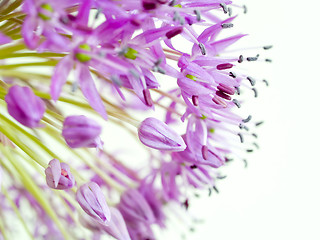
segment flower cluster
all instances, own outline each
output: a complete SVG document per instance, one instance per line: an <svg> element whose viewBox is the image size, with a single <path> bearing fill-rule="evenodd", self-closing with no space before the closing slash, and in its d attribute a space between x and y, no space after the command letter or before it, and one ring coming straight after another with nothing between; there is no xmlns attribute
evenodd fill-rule
<svg viewBox="0 0 320 240"><path fill-rule="evenodd" d="M251 89L257 97L256 82L268 84L266 80L254 79L243 72L238 66L244 62L260 61L260 56L228 55L226 49L243 38L246 34L234 34L230 31L236 18L231 10L240 12L247 9L228 0L67 0L26 0L22 1L3 1L0 5L0 53L2 64L0 68L0 100L2 110L0 114L0 163L3 169L0 173L0 182L4 187L0 208L0 231L6 239L13 231L3 214L16 214L27 235L37 239L85 239L83 234L92 239L106 234L120 240L146 240L157 239L153 230L156 225L163 230L167 225L167 205L183 206L188 209L191 194L193 190L216 189L215 181L223 176L216 170L227 163L233 157L242 159L244 153L253 151L252 147L259 147L248 143L258 136L248 128L261 124L237 113L243 102L240 98L241 89ZM103 141L103 126L111 122L126 130L142 143L141 150L147 150L149 157L142 166L132 166L119 158ZM164 109L163 122L159 114ZM260 48L267 51L271 45ZM30 214L34 216L35 221L30 220ZM221 33L230 35L221 38ZM27 56L28 61L20 61ZM150 116L154 111L158 116Z"/></svg>

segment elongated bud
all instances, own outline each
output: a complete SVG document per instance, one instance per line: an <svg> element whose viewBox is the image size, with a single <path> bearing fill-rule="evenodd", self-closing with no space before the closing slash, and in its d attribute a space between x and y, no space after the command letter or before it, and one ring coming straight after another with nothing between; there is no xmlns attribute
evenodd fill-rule
<svg viewBox="0 0 320 240"><path fill-rule="evenodd" d="M16 85L11 87L5 97L5 101L6 101L9 114L19 122L25 126L32 128L40 126L40 121L44 115L45 109L45 104L40 97L36 96L33 92L29 87L23 87Z"/></svg>
<svg viewBox="0 0 320 240"><path fill-rule="evenodd" d="M183 151L186 147L185 143L179 134L178 134L167 125L163 122L157 119L153 118L148 118L143 121L139 127L138 132L139 138L142 143L147 146L153 148L161 150L179 151Z"/></svg>
<svg viewBox="0 0 320 240"><path fill-rule="evenodd" d="M75 185L75 181L73 176L70 171L69 166L65 163L60 163L60 161L56 159L54 159L49 162L49 166L45 169L46 179L47 185L51 188L56 189L63 190L71 188Z"/></svg>
<svg viewBox="0 0 320 240"><path fill-rule="evenodd" d="M126 221L141 221L150 224L155 222L155 217L152 210L150 206L142 194L141 194L135 189L129 189L129 190L122 194L120 202L118 206L118 208Z"/></svg>
<svg viewBox="0 0 320 240"><path fill-rule="evenodd" d="M76 194L76 198L79 204L84 211L90 216L101 223L107 224L109 223L111 218L111 214L105 198L99 186L95 182L91 182L83 185L79 188Z"/></svg>
<svg viewBox="0 0 320 240"><path fill-rule="evenodd" d="M62 135L69 147L73 148L88 147L97 147L101 148L103 144L99 136L101 133L101 126L95 121L82 115L78 116L70 116L65 119L63 124Z"/></svg>

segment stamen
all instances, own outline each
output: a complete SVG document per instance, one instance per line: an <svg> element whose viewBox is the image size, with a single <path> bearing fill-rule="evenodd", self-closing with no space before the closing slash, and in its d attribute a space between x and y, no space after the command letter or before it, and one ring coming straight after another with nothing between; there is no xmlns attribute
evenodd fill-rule
<svg viewBox="0 0 320 240"><path fill-rule="evenodd" d="M228 176L225 175L223 176L216 176L218 177L216 178L221 180L226 178Z"/></svg>
<svg viewBox="0 0 320 240"><path fill-rule="evenodd" d="M244 142L243 135L241 133L236 134L239 136L241 144L242 143Z"/></svg>
<svg viewBox="0 0 320 240"><path fill-rule="evenodd" d="M208 147L205 145L203 145L201 149L203 159L206 160L208 159Z"/></svg>
<svg viewBox="0 0 320 240"><path fill-rule="evenodd" d="M265 59L266 62L270 62L271 64L272 60L270 59Z"/></svg>
<svg viewBox="0 0 320 240"><path fill-rule="evenodd" d="M194 164L195 165L191 165L190 168L193 169L197 169L198 167Z"/></svg>
<svg viewBox="0 0 320 240"><path fill-rule="evenodd" d="M272 48L274 46L271 45L267 45L269 46L264 46L263 48L264 50L268 50Z"/></svg>
<svg viewBox="0 0 320 240"><path fill-rule="evenodd" d="M206 55L206 49L203 43L199 43L199 45L198 45L201 51L202 55Z"/></svg>
<svg viewBox="0 0 320 240"><path fill-rule="evenodd" d="M230 18L232 15L232 8L230 7L228 8L229 16Z"/></svg>
<svg viewBox="0 0 320 240"><path fill-rule="evenodd" d="M254 124L257 126L259 126L265 122L261 121Z"/></svg>
<svg viewBox="0 0 320 240"><path fill-rule="evenodd" d="M219 191L216 186L213 186L213 188L216 192L217 193L219 194Z"/></svg>
<svg viewBox="0 0 320 240"><path fill-rule="evenodd" d="M246 167L247 169L248 163L246 159L245 159L243 159L245 169Z"/></svg>
<svg viewBox="0 0 320 240"><path fill-rule="evenodd" d="M231 100L231 97L223 92L219 90L220 91L216 91L216 95L227 100Z"/></svg>
<svg viewBox="0 0 320 240"><path fill-rule="evenodd" d="M156 8L156 4L151 2L146 2L144 0L142 4L144 9L147 10L152 10Z"/></svg>
<svg viewBox="0 0 320 240"><path fill-rule="evenodd" d="M230 76L233 78L236 78L236 74L234 72L230 72L229 75Z"/></svg>
<svg viewBox="0 0 320 240"><path fill-rule="evenodd" d="M253 145L258 149L259 149L259 145L258 144L254 142Z"/></svg>
<svg viewBox="0 0 320 240"><path fill-rule="evenodd" d="M250 121L252 118L252 116L250 114L247 118L242 120L242 122L246 123Z"/></svg>
<svg viewBox="0 0 320 240"><path fill-rule="evenodd" d="M256 133L252 133L252 136L256 138L258 138L258 135Z"/></svg>
<svg viewBox="0 0 320 240"><path fill-rule="evenodd" d="M244 59L242 54L241 56L240 54L238 61L238 63L242 63Z"/></svg>
<svg viewBox="0 0 320 240"><path fill-rule="evenodd" d="M247 13L248 9L247 9L246 5L243 5L244 13L245 15Z"/></svg>
<svg viewBox="0 0 320 240"><path fill-rule="evenodd" d="M217 68L219 70L223 70L232 68L234 65L230 63L226 63L222 64L217 65L216 69Z"/></svg>
<svg viewBox="0 0 320 240"><path fill-rule="evenodd" d="M194 95L192 97L192 101L194 106L198 106L199 104L199 97Z"/></svg>
<svg viewBox="0 0 320 240"><path fill-rule="evenodd" d="M237 85L235 88L237 92L237 95L240 95L240 89Z"/></svg>
<svg viewBox="0 0 320 240"><path fill-rule="evenodd" d="M220 97L216 96L215 95L212 99L212 101L218 105L220 105L224 107L225 109L227 107L227 103L223 101Z"/></svg>
<svg viewBox="0 0 320 240"><path fill-rule="evenodd" d="M220 83L217 87L217 89L225 93L230 95L234 95L235 91L234 88L228 86L224 84Z"/></svg>
<svg viewBox="0 0 320 240"><path fill-rule="evenodd" d="M247 149L246 152L251 153L253 152L253 149Z"/></svg>
<svg viewBox="0 0 320 240"><path fill-rule="evenodd" d="M258 57L247 57L247 61L251 62L252 61L257 61L258 59Z"/></svg>
<svg viewBox="0 0 320 240"><path fill-rule="evenodd" d="M146 103L146 105L151 107L153 104L152 97L151 99L150 91L148 89L144 89L143 91L144 99Z"/></svg>
<svg viewBox="0 0 320 240"><path fill-rule="evenodd" d="M227 5L224 3L220 3L220 5L222 8L225 14L229 13L228 12Z"/></svg>
<svg viewBox="0 0 320 240"><path fill-rule="evenodd" d="M268 81L264 79L265 80L261 80L267 85L265 86L269 86L269 85Z"/></svg>
<svg viewBox="0 0 320 240"><path fill-rule="evenodd" d="M249 81L252 87L253 86L254 86L256 82L253 78L248 76L247 78Z"/></svg>
<svg viewBox="0 0 320 240"><path fill-rule="evenodd" d="M194 10L195 15L196 13L197 21L201 21L201 15L199 10Z"/></svg>
<svg viewBox="0 0 320 240"><path fill-rule="evenodd" d="M221 27L225 29L228 28L230 28L234 26L232 23L225 23L221 24Z"/></svg>
<svg viewBox="0 0 320 240"><path fill-rule="evenodd" d="M174 6L176 4L176 0L172 0L169 4L169 6Z"/></svg>
<svg viewBox="0 0 320 240"><path fill-rule="evenodd" d="M167 38L170 39L176 36L181 33L182 33L183 29L184 28L180 27L175 29L174 29L167 32L166 35Z"/></svg>
<svg viewBox="0 0 320 240"><path fill-rule="evenodd" d="M252 88L252 89L254 93L254 97L257 98L258 97L258 93L256 88Z"/></svg>
<svg viewBox="0 0 320 240"><path fill-rule="evenodd" d="M232 101L239 109L241 106L240 102L236 99L233 99Z"/></svg>

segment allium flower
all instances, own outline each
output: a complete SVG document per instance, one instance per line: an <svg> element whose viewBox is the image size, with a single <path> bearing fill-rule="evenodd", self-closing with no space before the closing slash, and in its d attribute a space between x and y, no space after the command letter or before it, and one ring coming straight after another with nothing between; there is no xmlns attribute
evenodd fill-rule
<svg viewBox="0 0 320 240"><path fill-rule="evenodd" d="M161 150L179 151L183 151L186 147L184 142L180 135L179 135L172 129L166 124L159 120L155 118L148 118L143 121L139 127L138 133L140 141L147 146L153 148Z"/></svg>
<svg viewBox="0 0 320 240"><path fill-rule="evenodd" d="M75 180L73 176L70 171L69 166L65 163L60 163L60 161L56 159L54 159L49 162L48 166L45 170L46 177L46 181L49 187L55 189L63 190L71 188L75 185Z"/></svg>
<svg viewBox="0 0 320 240"><path fill-rule="evenodd" d="M101 126L97 122L92 119L86 117L86 116L81 115L79 116L70 116L65 119L63 124L62 135L69 147L73 148L86 147L91 147L95 148L97 147L101 148L103 143L100 138L101 130L102 132Z"/></svg>
<svg viewBox="0 0 320 240"><path fill-rule="evenodd" d="M242 88L252 90L252 96L257 97L260 84L268 85L267 81L247 74L241 64L259 61L271 46L256 48L257 55L247 56L245 48L238 53L229 48L248 35L235 33L229 29L234 26L238 30L235 20L243 9L229 0L118 0L114 1L98 0L34 0L12 1L0 1L0 41L1 69L0 100L7 102L8 111L0 112L0 159L4 180L2 188L4 195L0 194L0 230L4 229L13 234L4 238L21 238L22 234L16 234L6 214L18 213L18 219L31 239L78 239L80 226L76 217L79 206L85 211L80 213L80 223L89 230L88 239L96 239L108 235L120 240L148 240L159 239L156 229L165 230L180 207L187 211L194 195L204 190L216 189L216 180L222 178L219 168L227 166L232 158L243 160L246 165L246 154L259 147L256 141L255 127L261 125L253 117L242 114L240 107L245 107ZM136 156L128 146L131 135L149 148L136 148L147 153ZM103 142L102 126L109 126L108 135L113 142L102 148ZM69 189L75 186L75 182L82 183L75 194L71 191L52 191L49 187L55 189ZM120 146L113 149L118 137L121 141ZM9 115L23 125L30 128L21 127ZM67 163L71 164L72 158L72 174ZM39 66L46 68L41 73ZM100 148L96 152L89 148Z"/></svg>
<svg viewBox="0 0 320 240"><path fill-rule="evenodd" d="M76 198L78 202L84 211L90 216L96 220L103 223L108 224L110 224L109 223L111 219L111 213L109 208L106 202L106 200L100 188L96 183L92 182L83 185L78 189L76 194Z"/></svg>
<svg viewBox="0 0 320 240"><path fill-rule="evenodd" d="M40 126L40 121L44 115L45 109L45 105L41 98L35 95L32 90L28 87L22 87L15 85L10 88L5 98L9 114L19 122L24 125L31 128L38 127Z"/></svg>

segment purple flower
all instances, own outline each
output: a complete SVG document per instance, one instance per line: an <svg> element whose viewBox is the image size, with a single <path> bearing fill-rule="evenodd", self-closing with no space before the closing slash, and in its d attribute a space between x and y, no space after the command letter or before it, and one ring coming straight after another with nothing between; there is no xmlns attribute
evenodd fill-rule
<svg viewBox="0 0 320 240"><path fill-rule="evenodd" d="M73 176L70 171L69 166L65 163L60 163L60 161L56 159L54 159L49 162L49 166L45 169L46 179L46 181L49 187L55 189L63 190L71 188L75 185L75 181Z"/></svg>
<svg viewBox="0 0 320 240"><path fill-rule="evenodd" d="M102 148L103 143L99 136L101 133L101 126L95 121L82 115L77 116L70 116L65 119L63 124L62 135L69 147L73 148L88 147L93 148L97 147Z"/></svg>
<svg viewBox="0 0 320 240"><path fill-rule="evenodd" d="M10 42L12 40L10 38L1 33L0 34L0 45L5 44Z"/></svg>
<svg viewBox="0 0 320 240"><path fill-rule="evenodd" d="M142 143L147 146L153 148L161 150L179 151L183 151L186 147L184 142L180 135L179 135L167 125L161 121L157 119L153 118L148 118L143 121L139 127L138 132L139 138Z"/></svg>
<svg viewBox="0 0 320 240"><path fill-rule="evenodd" d="M9 114L19 122L24 125L31 128L38 127L41 125L39 123L43 116L45 111L45 104L40 97L36 96L29 87L21 87L16 85L11 87L5 97L5 101L6 101Z"/></svg>
<svg viewBox="0 0 320 240"><path fill-rule="evenodd" d="M108 224L110 224L109 223L111 219L111 213L108 206L106 202L106 200L100 188L96 183L92 182L83 185L79 188L76 194L76 198L78 202L84 211L90 216L96 220L103 223Z"/></svg>

